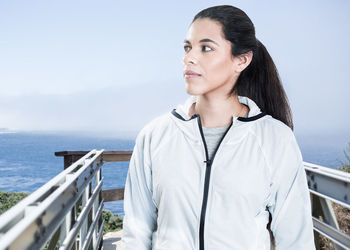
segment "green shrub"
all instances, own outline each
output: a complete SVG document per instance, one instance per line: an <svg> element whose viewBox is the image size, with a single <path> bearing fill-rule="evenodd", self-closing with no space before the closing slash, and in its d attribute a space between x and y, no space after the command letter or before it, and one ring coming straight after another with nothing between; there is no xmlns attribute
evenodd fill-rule
<svg viewBox="0 0 350 250"><path fill-rule="evenodd" d="M112 212L108 210L103 210L102 215L102 217L104 221L104 233L110 232L113 231L118 231L122 229L123 223L123 218L117 214L110 213Z"/></svg>
<svg viewBox="0 0 350 250"><path fill-rule="evenodd" d="M0 214L4 213L7 210L18 203L18 202L30 194L26 193L16 192L12 192L0 191Z"/></svg>
<svg viewBox="0 0 350 250"><path fill-rule="evenodd" d="M346 157L346 162L341 161L341 167L337 169L347 172L349 172L350 174L350 143L349 141L348 145L344 151L345 159Z"/></svg>

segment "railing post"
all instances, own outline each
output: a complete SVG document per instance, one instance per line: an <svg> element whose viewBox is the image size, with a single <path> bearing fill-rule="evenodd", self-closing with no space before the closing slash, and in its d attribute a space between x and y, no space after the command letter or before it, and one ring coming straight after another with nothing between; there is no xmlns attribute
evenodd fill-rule
<svg viewBox="0 0 350 250"><path fill-rule="evenodd" d="M335 213L331 204L331 201L315 195L311 195L312 197L311 201L312 201L313 212L313 216L317 218L318 218L322 217L324 222L337 229L339 229L339 227ZM315 231L314 235L315 235L316 250L320 250L320 238L321 234ZM335 250L344 250L344 248L340 246L339 246L333 242L331 242Z"/></svg>

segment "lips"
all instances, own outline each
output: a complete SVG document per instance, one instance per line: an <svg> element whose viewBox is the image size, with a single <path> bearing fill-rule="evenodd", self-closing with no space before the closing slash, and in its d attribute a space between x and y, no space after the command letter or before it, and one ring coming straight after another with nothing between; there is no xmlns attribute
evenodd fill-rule
<svg viewBox="0 0 350 250"><path fill-rule="evenodd" d="M191 70L186 70L184 74L185 77L188 78L199 77L202 75L196 72Z"/></svg>

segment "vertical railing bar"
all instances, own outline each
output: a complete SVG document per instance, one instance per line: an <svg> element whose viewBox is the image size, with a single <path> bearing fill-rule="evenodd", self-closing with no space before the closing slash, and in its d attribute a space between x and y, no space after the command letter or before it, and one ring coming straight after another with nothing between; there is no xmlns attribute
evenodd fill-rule
<svg viewBox="0 0 350 250"><path fill-rule="evenodd" d="M60 237L60 229L62 226L62 225L59 227L58 228L50 240L49 245L47 249L50 250L54 250Z"/></svg>
<svg viewBox="0 0 350 250"><path fill-rule="evenodd" d="M77 237L78 231L81 235L81 228L83 224L86 220L88 216L88 214L92 207L93 201L93 200L97 198L102 188L102 180L101 183L97 186L96 186L92 196L90 198L87 203L86 207L82 207L82 210L77 219L76 218L76 223L74 223L72 229L69 231L64 243L64 245L60 249L62 250L70 247L73 241L73 240L77 239ZM78 241L79 245L78 249L82 248L81 247L81 243L84 242L80 240L83 239L80 237ZM84 194L83 192L82 197Z"/></svg>
<svg viewBox="0 0 350 250"><path fill-rule="evenodd" d="M72 217L71 212L72 214L72 210L70 210L67 214L63 222L61 227L60 240L60 246L62 246L63 242L66 237L68 232L69 232L71 225L71 221Z"/></svg>
<svg viewBox="0 0 350 250"><path fill-rule="evenodd" d="M102 224L101 222L100 227L97 238L97 244L95 248L94 249L94 250L99 249L99 246L102 241L103 237L103 227L104 223L102 220Z"/></svg>
<svg viewBox="0 0 350 250"><path fill-rule="evenodd" d="M93 218L95 218L98 207L98 203L99 195L97 195L96 199L94 201L93 206L93 210L92 208L93 213L92 214ZM96 227L94 227L92 239L93 244L92 244L94 249L97 243L97 231ZM95 186L99 184L100 183L99 178L99 171L101 171L101 169L100 167L96 174L94 178L94 180Z"/></svg>
<svg viewBox="0 0 350 250"><path fill-rule="evenodd" d="M83 221L82 226L80 230L80 245L79 249L82 249L82 246L86 236L87 230L87 228L88 214L83 219ZM88 186L87 186L84 191L82 197L82 207L83 209L86 205L88 198Z"/></svg>
<svg viewBox="0 0 350 250"><path fill-rule="evenodd" d="M82 250L83 249L87 249L88 246L90 241L92 240L92 234L95 228L97 227L99 218L102 216L103 205L103 201L102 201L99 206L97 212L96 216L93 219L93 223L91 224L89 230L88 228L87 236L84 242Z"/></svg>
<svg viewBox="0 0 350 250"><path fill-rule="evenodd" d="M93 239L93 234L94 230L98 224L96 223L102 215L103 201L102 201L98 209L97 214L97 215L92 218L92 222L87 231L86 237L85 238L83 242L82 240L82 249L87 249L88 247L92 242L91 242ZM98 196L96 194L94 201L96 201L97 198L98 200ZM92 207L91 210L92 212Z"/></svg>

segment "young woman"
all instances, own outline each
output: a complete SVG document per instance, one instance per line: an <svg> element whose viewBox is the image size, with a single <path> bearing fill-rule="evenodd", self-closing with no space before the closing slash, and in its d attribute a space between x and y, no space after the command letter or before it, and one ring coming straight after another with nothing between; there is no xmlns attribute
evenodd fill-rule
<svg viewBox="0 0 350 250"><path fill-rule="evenodd" d="M309 193L301 154L294 135L291 111L275 66L265 47L255 36L254 26L248 16L240 9L228 5L211 7L200 12L193 19L184 42L183 72L187 93L191 95L186 102L170 112L158 117L145 126L138 135L131 159L125 188L124 207L125 212L122 242L124 249L137 250L155 249L170 250L245 250L268 249L272 246L268 226L273 234L276 250L309 250L314 249L313 228Z"/></svg>

